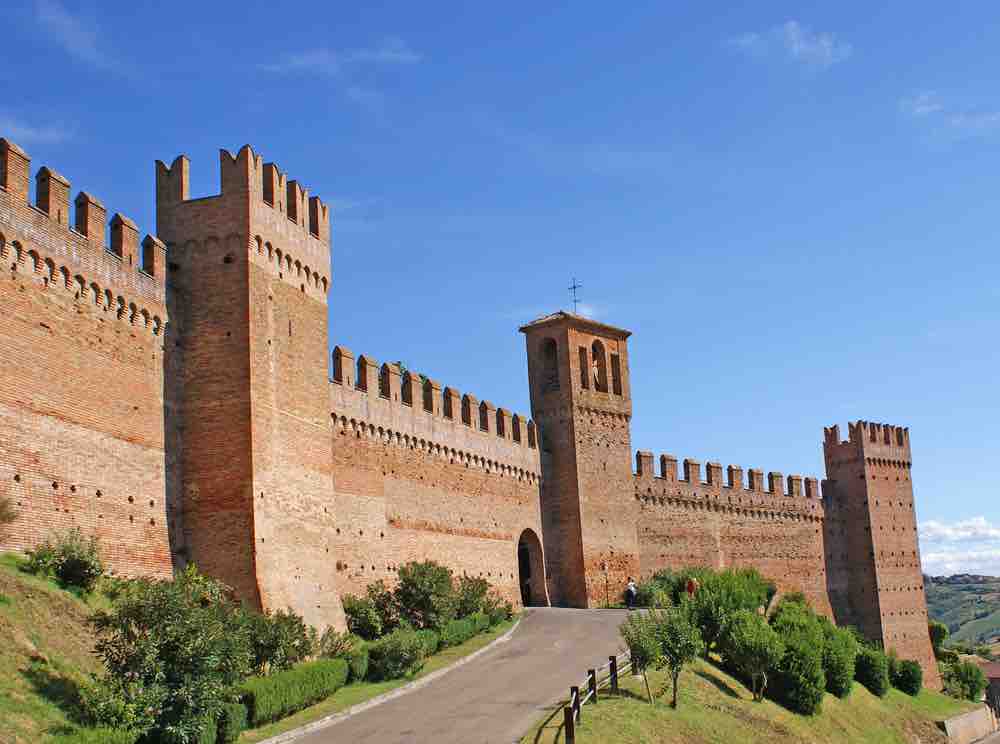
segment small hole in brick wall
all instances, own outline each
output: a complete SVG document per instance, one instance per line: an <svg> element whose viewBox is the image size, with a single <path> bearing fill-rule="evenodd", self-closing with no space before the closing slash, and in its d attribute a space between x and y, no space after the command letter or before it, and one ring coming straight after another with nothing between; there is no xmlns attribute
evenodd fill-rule
<svg viewBox="0 0 1000 744"><path fill-rule="evenodd" d="M149 502L149 506L152 507L154 506L154 500L150 500Z"/></svg>
<svg viewBox="0 0 1000 744"><path fill-rule="evenodd" d="M231 331L227 331L226 334L227 337L231 337Z"/></svg>
<svg viewBox="0 0 1000 744"><path fill-rule="evenodd" d="M384 532L380 532L380 538L384 538Z"/></svg>
<svg viewBox="0 0 1000 744"><path fill-rule="evenodd" d="M283 278L283 273L281 272L279 272L279 279Z"/></svg>
<svg viewBox="0 0 1000 744"><path fill-rule="evenodd" d="M155 519L151 518L149 521L150 525L154 525L156 524Z"/></svg>
<svg viewBox="0 0 1000 744"><path fill-rule="evenodd" d="M359 536L363 536L363 530L359 530Z"/></svg>
<svg viewBox="0 0 1000 744"><path fill-rule="evenodd" d="M70 491L73 493L77 492L76 491L76 487L75 485L71 485L70 487Z"/></svg>
<svg viewBox="0 0 1000 744"><path fill-rule="evenodd" d="M96 497L99 498L102 496L102 492L101 490L97 490L95 494Z"/></svg>
<svg viewBox="0 0 1000 744"><path fill-rule="evenodd" d="M15 474L13 479L14 479L15 482L20 482L21 478L19 474Z"/></svg>
<svg viewBox="0 0 1000 744"><path fill-rule="evenodd" d="M233 257L231 254L227 254L223 259L223 263L227 264L231 264L233 261Z"/></svg>
<svg viewBox="0 0 1000 744"><path fill-rule="evenodd" d="M130 515L129 518L130 523L133 523L134 521L134 516L132 515Z"/></svg>
<svg viewBox="0 0 1000 744"><path fill-rule="evenodd" d="M303 294L305 292L305 288L304 284L300 284L300 290Z"/></svg>
<svg viewBox="0 0 1000 744"><path fill-rule="evenodd" d="M130 495L127 500L128 500L129 503L134 503L134 497Z"/></svg>
<svg viewBox="0 0 1000 744"><path fill-rule="evenodd" d="M335 533L339 535L341 532L340 528L337 528Z"/></svg>
<svg viewBox="0 0 1000 744"><path fill-rule="evenodd" d="M59 486L58 482L53 482L52 484L52 488L55 490L56 490L60 487Z"/></svg>

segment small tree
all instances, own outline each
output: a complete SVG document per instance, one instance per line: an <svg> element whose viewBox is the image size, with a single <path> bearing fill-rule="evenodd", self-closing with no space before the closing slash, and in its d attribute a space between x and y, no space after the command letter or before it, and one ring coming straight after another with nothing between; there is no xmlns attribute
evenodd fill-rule
<svg viewBox="0 0 1000 744"><path fill-rule="evenodd" d="M873 694L879 697L884 697L890 688L888 656L880 650L868 647L862 647L857 656L856 663L855 678Z"/></svg>
<svg viewBox="0 0 1000 744"><path fill-rule="evenodd" d="M987 680L985 675L978 665L968 661L961 661L954 664L943 665L943 678L945 689L951 696L965 699L975 702L979 701L987 684Z"/></svg>
<svg viewBox="0 0 1000 744"><path fill-rule="evenodd" d="M463 576L459 578L456 594L456 615L461 618L471 615L484 609L484 604L491 585L487 580L480 577Z"/></svg>
<svg viewBox="0 0 1000 744"><path fill-rule="evenodd" d="M687 607L679 607L665 610L655 615L656 631L661 650L660 666L664 667L669 671L672 681L672 696L671 707L677 708L678 684L679 676L684 666L692 661L704 651L705 646L698 628L692 623Z"/></svg>
<svg viewBox="0 0 1000 744"><path fill-rule="evenodd" d="M778 635L759 614L748 610L740 610L732 615L723 633L721 644L724 659L726 663L751 682L754 701L761 701L768 682L768 671L777 666L784 654L784 643Z"/></svg>
<svg viewBox="0 0 1000 744"><path fill-rule="evenodd" d="M898 689L912 696L918 695L922 686L923 676L922 668L915 660L903 660L898 663L892 679L892 684Z"/></svg>
<svg viewBox="0 0 1000 744"><path fill-rule="evenodd" d="M394 594L400 616L416 628L439 628L455 616L456 602L451 570L433 561L407 563L398 569L399 582Z"/></svg>
<svg viewBox="0 0 1000 744"><path fill-rule="evenodd" d="M929 634L934 653L936 658L940 658L943 644L949 635L949 629L945 624L934 620L930 620L928 626Z"/></svg>
<svg viewBox="0 0 1000 744"><path fill-rule="evenodd" d="M652 666L657 665L661 658L662 652L657 634L657 623L651 616L642 613L630 614L627 620L620 628L620 632L630 654L633 669L642 674L647 693L648 700L651 705L653 701L648 681L647 670Z"/></svg>

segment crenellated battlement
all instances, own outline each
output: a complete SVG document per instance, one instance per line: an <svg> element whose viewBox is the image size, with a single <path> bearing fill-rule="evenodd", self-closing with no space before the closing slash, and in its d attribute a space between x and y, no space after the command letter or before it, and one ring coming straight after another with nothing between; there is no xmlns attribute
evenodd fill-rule
<svg viewBox="0 0 1000 744"><path fill-rule="evenodd" d="M659 474L654 468L654 454L648 451L638 451L635 456L636 466L635 479L640 482L657 482L662 485L677 484L691 488L699 488L704 492L724 492L755 494L768 494L775 497L800 498L821 500L819 479L795 474L786 477L779 471L768 471L766 488L763 470L751 468L745 472L742 466L728 465L725 469L725 479L723 479L723 466L717 462L708 462L705 467L705 479L702 481L702 467L699 461L689 458L683 460L682 477L678 478L677 457L663 453L659 457ZM744 482L744 472L748 474Z"/></svg>
<svg viewBox="0 0 1000 744"><path fill-rule="evenodd" d="M909 431L907 427L859 420L848 424L848 439L842 440L839 424L824 428L824 453L829 466L835 463L883 461L902 464L907 467L911 461L911 455Z"/></svg>
<svg viewBox="0 0 1000 744"><path fill-rule="evenodd" d="M108 222L105 204L87 192L81 190L73 201L74 214L70 204L71 184L67 178L48 166L40 167L35 176L35 204L29 204L30 158L24 150L8 140L0 138L0 253L14 257L11 270L31 259L30 270L44 276L45 283L55 285L60 276L68 289L75 282L100 295L100 304L119 308L119 317L129 314L128 308L152 302L162 306L165 295L166 273L166 246L154 236L148 234L140 241L140 231L132 220L116 212ZM163 315L163 308L155 308L150 314Z"/></svg>

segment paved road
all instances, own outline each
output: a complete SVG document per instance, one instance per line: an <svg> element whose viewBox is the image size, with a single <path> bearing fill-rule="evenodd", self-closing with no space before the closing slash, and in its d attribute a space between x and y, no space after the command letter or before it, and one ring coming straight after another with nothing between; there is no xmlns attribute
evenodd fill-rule
<svg viewBox="0 0 1000 744"><path fill-rule="evenodd" d="M297 740L303 744L411 744L428 741L437 744L509 744L519 739L542 715L546 706L566 695L570 682L585 679L586 669L606 663L610 654L620 651L618 626L625 616L625 611L538 608L528 611L510 639L428 685Z"/></svg>

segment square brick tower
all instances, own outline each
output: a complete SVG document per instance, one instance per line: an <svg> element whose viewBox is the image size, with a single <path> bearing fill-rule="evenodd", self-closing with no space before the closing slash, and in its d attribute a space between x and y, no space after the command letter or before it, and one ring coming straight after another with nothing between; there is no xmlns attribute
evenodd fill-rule
<svg viewBox="0 0 1000 744"><path fill-rule="evenodd" d="M827 523L825 527L830 597L838 625L855 625L865 636L882 644L886 650L895 649L901 659L915 659L923 667L926 686L940 690L941 684L928 634L928 620L920 558L911 474L912 461L908 428L861 421L849 424L849 440L841 441L838 425L825 429L824 453L827 476L825 487Z"/></svg>
<svg viewBox="0 0 1000 744"><path fill-rule="evenodd" d="M627 342L630 332L562 311L529 323L520 329L526 337L532 415L540 431L543 480L541 491L544 547L548 566L550 594L553 603L577 607L599 606L618 601L628 576L639 577L636 509L633 494L630 433L631 404Z"/></svg>
<svg viewBox="0 0 1000 744"><path fill-rule="evenodd" d="M169 247L171 292L168 302L176 313L177 344L168 369L168 429L173 431L180 454L172 464L172 474L182 485L187 553L202 570L231 584L242 598L263 609L294 607L310 624L344 626L329 539L335 533L327 352L327 295L330 279L330 230L327 206L246 146L234 156L221 150L221 194L190 199L188 158L180 155L171 166L156 164L157 231Z"/></svg>

